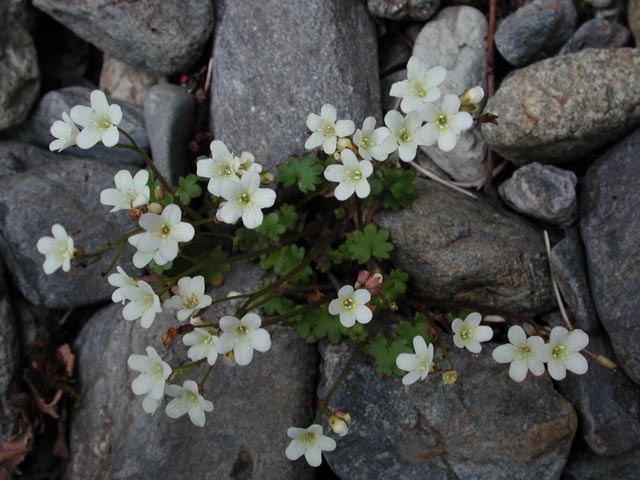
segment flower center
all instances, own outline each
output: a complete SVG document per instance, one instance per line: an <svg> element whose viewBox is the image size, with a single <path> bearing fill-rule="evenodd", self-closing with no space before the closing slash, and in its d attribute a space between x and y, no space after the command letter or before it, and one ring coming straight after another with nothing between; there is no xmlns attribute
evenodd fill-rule
<svg viewBox="0 0 640 480"><path fill-rule="evenodd" d="M66 241L62 242L58 242L57 252L57 256L63 259L69 257L70 253L68 250Z"/></svg>
<svg viewBox="0 0 640 480"><path fill-rule="evenodd" d="M152 377L157 379L162 378L163 374L163 368L161 364L159 363L154 363L149 370L149 373Z"/></svg>
<svg viewBox="0 0 640 480"><path fill-rule="evenodd" d="M460 337L464 340L469 341L473 339L474 337L474 333L473 329L469 326L463 326L460 331Z"/></svg>
<svg viewBox="0 0 640 480"><path fill-rule="evenodd" d="M184 400L189 404L193 406L197 405L199 403L198 400L198 396L194 393L190 391L188 391L184 393Z"/></svg>
<svg viewBox="0 0 640 480"><path fill-rule="evenodd" d="M350 173L350 180L354 181L358 181L362 180L363 176L362 172L358 169L359 170L351 170Z"/></svg>
<svg viewBox="0 0 640 480"><path fill-rule="evenodd" d="M163 237L167 236L171 232L171 228L167 225L163 225L161 229L161 233Z"/></svg>
<svg viewBox="0 0 640 480"><path fill-rule="evenodd" d="M243 193L239 198L239 200L238 201L243 204L247 204L251 201L250 197L248 193Z"/></svg>
<svg viewBox="0 0 640 480"><path fill-rule="evenodd" d="M249 330L247 326L243 325L238 325L235 330L236 336L237 337L247 337L249 333Z"/></svg>
<svg viewBox="0 0 640 480"><path fill-rule="evenodd" d="M551 354L554 360L565 360L568 356L568 350L565 344L563 343L559 343L552 349Z"/></svg>
<svg viewBox="0 0 640 480"><path fill-rule="evenodd" d="M225 176L230 176L232 173L232 169L228 166L227 166L222 170L222 174Z"/></svg>
<svg viewBox="0 0 640 480"><path fill-rule="evenodd" d="M316 442L316 434L312 432L304 432L299 439L300 442L305 445L314 445Z"/></svg>
<svg viewBox="0 0 640 480"><path fill-rule="evenodd" d="M367 149L371 146L371 141L368 135L362 135L361 141L360 144L361 147L366 150Z"/></svg>
<svg viewBox="0 0 640 480"><path fill-rule="evenodd" d="M199 298L196 294L192 294L190 297L186 298L183 302L183 306L188 309L192 309L196 307L197 306L199 302Z"/></svg>
<svg viewBox="0 0 640 480"><path fill-rule="evenodd" d="M523 342L516 346L515 351L517 357L521 360L528 360L533 354L533 352L530 346L525 342Z"/></svg>
<svg viewBox="0 0 640 480"><path fill-rule="evenodd" d="M425 356L418 359L417 358L416 365L416 370L420 372L422 372L429 367L430 361L428 357Z"/></svg>
<svg viewBox="0 0 640 480"><path fill-rule="evenodd" d="M322 128L322 131L325 136L330 136L328 137L335 136L335 128L333 125L329 124L325 124Z"/></svg>
<svg viewBox="0 0 640 480"><path fill-rule="evenodd" d="M413 136L409 130L405 127L400 130L400 132L399 137L402 142L407 143L412 141L413 140Z"/></svg>
<svg viewBox="0 0 640 480"><path fill-rule="evenodd" d="M448 125L448 120L446 115L442 114L440 114L437 119L436 121L437 125L440 130L444 130L447 129Z"/></svg>
<svg viewBox="0 0 640 480"><path fill-rule="evenodd" d="M154 296L152 293L148 293L143 296L142 302L144 305L146 309L150 309L153 307L154 303Z"/></svg>
<svg viewBox="0 0 640 480"><path fill-rule="evenodd" d="M426 97L427 93L426 89L421 85L417 85L416 88L416 93L418 97L422 98Z"/></svg>
<svg viewBox="0 0 640 480"><path fill-rule="evenodd" d="M353 310L351 309L355 308L355 302L353 298L350 297L343 300L343 308L348 311Z"/></svg>
<svg viewBox="0 0 640 480"><path fill-rule="evenodd" d="M210 336L203 336L205 335L201 336L201 343L207 345L212 345L213 343L213 338Z"/></svg>
<svg viewBox="0 0 640 480"><path fill-rule="evenodd" d="M104 114L98 114L95 118L94 123L96 127L97 128L102 130L103 129L108 129L113 126L111 119L108 115Z"/></svg>

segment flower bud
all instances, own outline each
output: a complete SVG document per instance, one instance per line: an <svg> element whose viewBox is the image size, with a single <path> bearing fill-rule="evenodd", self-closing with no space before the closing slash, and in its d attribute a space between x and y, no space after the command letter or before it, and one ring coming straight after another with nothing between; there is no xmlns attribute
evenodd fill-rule
<svg viewBox="0 0 640 480"><path fill-rule="evenodd" d="M151 213L157 214L161 214L163 210L163 206L156 202L153 202L148 205L148 211Z"/></svg>
<svg viewBox="0 0 640 480"><path fill-rule="evenodd" d="M389 310L394 311L398 311L399 309L399 308L396 302L390 302L389 306Z"/></svg>
<svg viewBox="0 0 640 480"><path fill-rule="evenodd" d="M271 183L275 180L275 176L271 173L269 172L265 172L260 175L261 180L261 184L266 185Z"/></svg>
<svg viewBox="0 0 640 480"><path fill-rule="evenodd" d="M383 278L382 274L378 273L373 273L363 270L359 272L355 285L355 289L364 288L369 291L372 296L375 296L382 292L383 289L382 284Z"/></svg>
<svg viewBox="0 0 640 480"><path fill-rule="evenodd" d="M156 199L161 200L164 198L165 194L165 192L162 186L156 186L154 189L154 194Z"/></svg>
<svg viewBox="0 0 640 480"><path fill-rule="evenodd" d="M609 370L615 370L618 366L617 364L607 357L603 355L597 355L596 358L596 362L602 367Z"/></svg>
<svg viewBox="0 0 640 480"><path fill-rule="evenodd" d="M144 213L142 209L136 208L132 208L129 212L130 217L137 221L142 215Z"/></svg>
<svg viewBox="0 0 640 480"><path fill-rule="evenodd" d="M483 318L484 323L485 322L490 323L503 323L505 322L505 318L499 315L488 315Z"/></svg>
<svg viewBox="0 0 640 480"><path fill-rule="evenodd" d="M350 138L339 138L337 141L337 150L338 152L342 152L345 148L350 148L348 149L356 150Z"/></svg>
<svg viewBox="0 0 640 480"><path fill-rule="evenodd" d="M461 111L465 111L473 114L477 112L479 108L480 103L484 97L484 90L480 86L476 86L469 89L463 93L460 97L461 104L460 109Z"/></svg>
<svg viewBox="0 0 640 480"><path fill-rule="evenodd" d="M347 412L339 411L334 411L330 416L328 420L329 425L332 431L340 436L344 436L348 433L349 429L348 424L351 420L351 416Z"/></svg>
<svg viewBox="0 0 640 480"><path fill-rule="evenodd" d="M458 379L458 375L456 371L454 370L450 370L442 373L442 375L443 383L447 385L452 385L456 383Z"/></svg>

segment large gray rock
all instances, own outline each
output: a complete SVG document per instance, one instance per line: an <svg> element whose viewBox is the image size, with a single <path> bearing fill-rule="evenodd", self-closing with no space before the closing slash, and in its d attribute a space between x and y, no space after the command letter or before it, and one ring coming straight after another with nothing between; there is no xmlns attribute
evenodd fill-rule
<svg viewBox="0 0 640 480"><path fill-rule="evenodd" d="M9 294L4 276L4 267L0 259L0 441L5 440L13 434L16 425L15 418L13 414L8 407L7 402L12 392L14 380L19 365L18 346L19 335L16 331L12 306L9 301ZM2 467L0 467L0 476L2 473Z"/></svg>
<svg viewBox="0 0 640 480"><path fill-rule="evenodd" d="M499 194L506 203L519 213L550 223L560 225L570 225L578 218L578 206L575 189L577 182L577 177L573 172L548 165L543 165L536 162L517 169L511 177L500 185Z"/></svg>
<svg viewBox="0 0 640 480"><path fill-rule="evenodd" d="M369 114L381 119L376 35L373 21L364 3L356 0L291 0L284 4L279 0L250 0L240 1L222 0L217 3L211 105L211 128L216 138L224 142L233 152L250 151L266 170L274 172L276 164L285 161L288 155L304 153L304 144L308 136L305 121L309 112L319 113L322 104L329 103L336 106L339 118L352 119L358 127Z"/></svg>
<svg viewBox="0 0 640 480"><path fill-rule="evenodd" d="M0 176L22 172L28 169L33 168L45 167L60 161L73 160L78 161L79 157L67 154L64 151L60 153L54 152L29 144L16 141L6 140L0 140ZM91 162L94 160L87 160Z"/></svg>
<svg viewBox="0 0 640 480"><path fill-rule="evenodd" d="M640 445L640 386L635 384L621 371L609 371L590 361L589 370L585 375L567 374L567 378L557 383L557 388L573 405L578 414L580 428L579 433L593 452L605 456L618 455ZM607 340L602 334L590 333L589 350L606 356L615 361L615 357Z"/></svg>
<svg viewBox="0 0 640 480"><path fill-rule="evenodd" d="M574 326L589 332L594 332L599 328L599 324L591 295L587 278L584 250L579 234L574 228L565 231L565 238L553 246L549 260L551 270L574 323Z"/></svg>
<svg viewBox="0 0 640 480"><path fill-rule="evenodd" d="M17 286L25 297L32 303L50 308L70 308L102 301L110 297L112 289L100 274L110 262L112 256L108 253L98 262L86 268L74 268L66 274L59 270L51 275L46 275L42 268L44 257L36 249L37 240L43 236L51 236L51 226L59 222L73 238L76 247L82 247L87 253L96 251L104 247L109 241L138 226L124 211L108 215L109 208L99 204L99 195L102 190L113 186L113 177L119 169L91 161L69 159L50 163L40 168L34 168L22 173L0 177L0 251ZM130 260L134 252L133 247L127 246L119 263L126 271L133 271Z"/></svg>
<svg viewBox="0 0 640 480"><path fill-rule="evenodd" d="M621 24L600 18L594 18L583 23L561 49L559 54L571 53L588 48L618 48L627 45L630 39L631 35L629 30Z"/></svg>
<svg viewBox="0 0 640 480"><path fill-rule="evenodd" d="M554 305L550 288L549 274L542 232L517 215L498 210L482 198L471 199L443 186L427 180L416 180L418 196L412 208L398 212L385 211L378 216L378 223L389 230L396 249L392 254L397 266L411 274L415 286L430 296L453 303L459 302L518 312L545 312Z"/></svg>
<svg viewBox="0 0 640 480"><path fill-rule="evenodd" d="M562 480L601 480L605 479L626 480L637 480L640 469L640 447L619 456L607 457L601 457L594 454L585 452L570 459L562 476Z"/></svg>
<svg viewBox="0 0 640 480"><path fill-rule="evenodd" d="M440 376L431 376L422 381L405 388L398 377L381 378L362 357L358 360L331 401L331 407L349 411L353 419L349 434L338 440L336 451L325 454L329 464L341 479L359 480L388 478L417 479L495 479L558 479L568 455L577 425L576 415L568 401L555 391L551 381L546 377L528 378L522 383L512 382L507 375L508 368L493 361L489 351L496 345L486 345L482 353L476 356L446 343L459 375L456 385L444 385ZM328 347L323 355L319 396L324 396L339 374L349 355L345 344ZM443 364L440 351L436 348L436 362Z"/></svg>
<svg viewBox="0 0 640 480"><path fill-rule="evenodd" d="M640 51L636 49L623 48L611 50L591 49L547 59L516 71L503 82L493 98L488 101L485 111L498 115L498 125L482 124L482 132L489 145L501 155L519 165L537 161L543 163L560 164L579 159L587 153L628 132L640 122L640 98L637 94L637 86L640 81Z"/></svg>
<svg viewBox="0 0 640 480"><path fill-rule="evenodd" d="M640 309L640 268L640 198L638 194L640 183L640 172L638 166L640 147L640 131L636 131L604 154L589 170L585 176L580 200L582 237L586 248L588 271L594 301L598 315L611 340L616 355L627 375L640 385L640 330L638 326L638 313Z"/></svg>
<svg viewBox="0 0 640 480"><path fill-rule="evenodd" d="M198 60L211 33L213 25L213 15L211 2L207 0L189 0L177 3L158 0L145 0L133 2L123 2L116 0L88 0L81 2L70 3L64 0L34 0L33 4L81 37L107 53L127 63L156 73L171 74L179 73L188 69Z"/></svg>
<svg viewBox="0 0 640 480"><path fill-rule="evenodd" d="M54 138L49 131L55 121L62 119L62 113L70 111L73 106L78 105L90 106L91 88L74 86L48 92L40 101L35 111L28 121L7 132L4 137L32 144L46 149ZM128 150L114 147L108 148L99 143L92 148L84 150L77 147L73 147L63 150L64 154L73 155L84 158L94 158L106 163L116 165L126 164L142 166L144 162L137 153ZM121 107L123 114L123 119L119 127L128 132L142 149L149 151L149 143L143 117L142 107L119 100L108 98L109 103L115 103ZM127 139L121 135L120 143L128 143Z"/></svg>
<svg viewBox="0 0 640 480"><path fill-rule="evenodd" d="M138 105L142 105L147 91L153 86L159 83L167 83L166 77L162 75L155 75L129 65L111 56L104 55L100 73L99 88L108 95L114 97L115 101L122 100Z"/></svg>
<svg viewBox="0 0 640 480"><path fill-rule="evenodd" d="M37 97L40 85L40 72L34 43L21 18L24 14L24 3L13 0L1 2L0 8L0 130L5 129L24 120Z"/></svg>
<svg viewBox="0 0 640 480"><path fill-rule="evenodd" d="M442 92L459 95L469 88L479 85L486 90L486 48L488 25L486 18L479 10L468 6L457 6L443 9L435 18L424 26L414 44L413 55L421 59L430 67L441 65L447 69L447 77L440 87ZM449 152L444 152L435 147L420 147L429 157L455 180L463 182L475 182L485 177L485 164L486 144L476 127L462 133L454 149Z"/></svg>
<svg viewBox="0 0 640 480"><path fill-rule="evenodd" d="M502 20L495 33L495 42L496 48L507 61L517 67L525 65L535 59L544 58L555 54L571 36L576 28L577 18L577 13L572 0L536 0L523 6Z"/></svg>
<svg viewBox="0 0 640 480"><path fill-rule="evenodd" d="M143 412L140 399L129 388L135 373L126 369L127 357L133 353L142 353L149 344L160 350L160 338L166 328L179 324L174 315L162 313L148 330L141 329L137 323L123 321L120 305L112 305L100 311L86 325L76 343L81 391L81 407L75 411L71 429L71 457L66 478L73 480L92 478L164 478L168 480L188 478L209 479L313 479L312 469L302 462L289 462L283 453L288 443L286 429L293 425L306 425L310 423L313 405L314 380L317 367L317 354L315 348L302 342L293 332L281 327L270 328L272 347L268 352L256 356L251 364L245 367L229 367L219 358L204 389L204 396L213 402L215 410L207 415L205 427L195 427L186 417L174 420L165 416L163 407L151 417ZM251 291L262 273L256 265L240 265L238 269L226 275L225 285L210 293L215 298L225 296L230 290ZM167 353L167 361L173 365L186 358L186 347L177 339ZM214 316L231 313L223 307L213 309ZM193 376L202 379L203 369ZM132 445L137 453L132 456Z"/></svg>
<svg viewBox="0 0 640 480"><path fill-rule="evenodd" d="M433 16L440 6L440 0L367 0L368 7L371 14L380 17L395 20L408 20L423 21L428 19Z"/></svg>
<svg viewBox="0 0 640 480"><path fill-rule="evenodd" d="M146 95L144 105L144 116L154 163L171 184L177 185L179 177L186 174L191 166L188 161L187 150L188 143L191 139L196 121L196 100L183 88L175 85L163 84L152 87Z"/></svg>

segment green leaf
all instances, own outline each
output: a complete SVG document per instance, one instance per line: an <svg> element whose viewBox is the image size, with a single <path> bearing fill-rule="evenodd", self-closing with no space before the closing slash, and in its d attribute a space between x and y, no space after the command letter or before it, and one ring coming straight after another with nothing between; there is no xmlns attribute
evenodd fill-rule
<svg viewBox="0 0 640 480"><path fill-rule="evenodd" d="M287 188L297 184L299 190L303 193L307 193L315 190L317 185L322 184L322 179L323 165L317 162L317 157L313 152L303 157L290 157L286 163L280 166L278 174L278 178Z"/></svg>
<svg viewBox="0 0 640 480"><path fill-rule="evenodd" d="M430 342L430 335L428 325L429 323L427 318L424 314L417 312L413 322L402 320L398 325L396 331L398 338L404 339L408 345L412 345L413 338L417 336L422 336L427 344Z"/></svg>
<svg viewBox="0 0 640 480"><path fill-rule="evenodd" d="M283 204L278 210L280 222L285 227L287 231L292 231L296 229L297 224L299 217L297 211L296 206L289 204Z"/></svg>
<svg viewBox="0 0 640 480"><path fill-rule="evenodd" d="M390 234L388 230L384 229L378 229L375 224L370 223L361 231L357 231L353 233L352 237L345 242L351 259L363 264L373 257L380 260L389 258L389 253L394 247L390 242L386 242Z"/></svg>
<svg viewBox="0 0 640 480"><path fill-rule="evenodd" d="M249 229L241 227L236 230L236 234L233 241L233 249L235 252L238 248L243 251L248 252L261 248L266 245L263 245L260 239L260 235L256 231L256 229Z"/></svg>
<svg viewBox="0 0 640 480"><path fill-rule="evenodd" d="M170 270L173 266L173 262L168 262L167 264L163 265L159 265L153 260L152 259L148 265L148 268L154 272L159 275L162 275L164 271Z"/></svg>
<svg viewBox="0 0 640 480"><path fill-rule="evenodd" d="M231 264L223 261L227 258L227 254L219 244L209 252L207 261L210 260L219 261L220 263L206 267L208 268L203 269L203 274L206 282L218 286L222 284L224 279L224 274L231 269Z"/></svg>
<svg viewBox="0 0 640 480"><path fill-rule="evenodd" d="M175 193L184 205L188 205L192 198L198 198L202 193L202 189L198 183L198 178L195 174L190 174L185 177L179 177L179 186Z"/></svg>
<svg viewBox="0 0 640 480"><path fill-rule="evenodd" d="M277 242L282 234L286 231L286 227L281 224L279 214L276 212L272 212L264 216L263 223L255 229L256 233L262 237L270 240L273 242Z"/></svg>
<svg viewBox="0 0 640 480"><path fill-rule="evenodd" d="M333 316L329 314L327 306L323 305L313 309L303 315L296 325L296 330L298 334L308 342L315 342L326 339L333 343L339 342L342 337L348 335L348 329L341 324L339 320L339 316Z"/></svg>
<svg viewBox="0 0 640 480"><path fill-rule="evenodd" d="M396 300L398 296L405 293L407 289L407 283L409 276L407 273L399 269L392 269L390 273L384 277L383 286L384 284L385 295L388 301L392 302Z"/></svg>
<svg viewBox="0 0 640 480"><path fill-rule="evenodd" d="M270 253L260 256L260 266L264 269L272 268L278 275L282 276L286 275L299 265L304 258L305 254L305 248L292 244ZM290 281L295 282L304 282L311 276L313 272L311 268L307 266Z"/></svg>
<svg viewBox="0 0 640 480"><path fill-rule="evenodd" d="M398 339L390 344L386 337L379 332L375 337L371 338L368 343L364 348L365 352L373 357L375 361L377 371L387 375L402 375L405 373L396 366L396 359L399 354L404 353L411 353L412 349L404 339Z"/></svg>
<svg viewBox="0 0 640 480"><path fill-rule="evenodd" d="M417 197L417 193L414 182L415 178L415 173L411 170L384 167L379 169L377 174L382 185L384 193L383 200L383 207L396 211L403 209L410 208L413 202Z"/></svg>
<svg viewBox="0 0 640 480"><path fill-rule="evenodd" d="M325 273L330 270L332 266L342 263L344 258L343 252L338 249L334 249L329 246L325 251L325 252L318 256L315 261L315 266L320 272Z"/></svg>

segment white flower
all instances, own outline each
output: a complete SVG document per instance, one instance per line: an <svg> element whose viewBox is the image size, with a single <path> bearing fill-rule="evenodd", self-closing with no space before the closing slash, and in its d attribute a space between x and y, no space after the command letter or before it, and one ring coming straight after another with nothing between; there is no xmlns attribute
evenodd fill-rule
<svg viewBox="0 0 640 480"><path fill-rule="evenodd" d="M207 188L211 195L220 196L220 188L223 181L228 180L239 181L238 170L240 161L233 157L224 143L218 140L214 140L210 145L211 154L211 158L202 159L197 161L197 174L198 176L210 179Z"/></svg>
<svg viewBox="0 0 640 480"><path fill-rule="evenodd" d="M403 353L399 354L396 360L396 364L399 369L409 372L402 379L403 385L410 385L419 380L424 380L428 375L432 365L434 353L434 349L432 344L427 345L423 337L417 335L413 340L413 345L415 354Z"/></svg>
<svg viewBox="0 0 640 480"><path fill-rule="evenodd" d="M391 133L387 127L383 127L375 128L376 121L374 117L370 116L364 120L362 129L357 129L352 140L358 148L358 152L364 160L370 160L374 159L380 161L386 160L389 154L393 152L397 147L397 145L391 136Z"/></svg>
<svg viewBox="0 0 640 480"><path fill-rule="evenodd" d="M438 66L428 69L425 63L418 58L414 56L409 59L407 66L407 80L394 83L391 87L390 94L391 96L403 98L400 105L403 112L407 113L420 110L425 104L437 100L441 94L440 89L436 87L445 80L446 74L446 70L442 66Z"/></svg>
<svg viewBox="0 0 640 480"><path fill-rule="evenodd" d="M265 329L259 328L261 324L261 319L256 313L249 313L243 316L241 320L233 316L225 316L220 319L219 325L222 331L221 335L218 342L218 352L223 354L233 350L235 360L238 365L244 366L249 364L253 357L253 351L254 349L260 352L265 352L269 350L271 346L271 340L269 334Z"/></svg>
<svg viewBox="0 0 640 480"><path fill-rule="evenodd" d="M544 364L547 360L547 350L545 346L544 341L541 337L537 336L526 337L526 334L522 327L516 325L509 328L508 333L509 344L502 345L493 350L492 356L497 363L510 363L509 376L515 381L520 382L524 380L529 370L535 375L539 376L543 374L545 369Z"/></svg>
<svg viewBox="0 0 640 480"><path fill-rule="evenodd" d="M555 380L561 380L565 378L567 370L577 374L585 374L588 369L588 364L585 358L578 352L586 347L589 342L589 337L584 331L577 329L569 331L565 327L557 326L552 329L550 333L549 342L546 346L548 353L547 366L550 376Z"/></svg>
<svg viewBox="0 0 640 480"><path fill-rule="evenodd" d="M144 397L142 404L143 410L146 413L153 415L162 403L162 399L155 399L151 396L151 392Z"/></svg>
<svg viewBox="0 0 640 480"><path fill-rule="evenodd" d="M64 112L62 114L63 121L59 120L54 122L50 129L51 135L57 139L50 143L49 147L52 152L56 150L59 152L76 144L76 138L79 132L77 127L70 117L68 113Z"/></svg>
<svg viewBox="0 0 640 480"><path fill-rule="evenodd" d="M255 158L251 153L247 152L242 152L241 156L234 158L238 174L241 177L245 172L252 171L258 173L262 172L262 166L258 163L255 162Z"/></svg>
<svg viewBox="0 0 640 480"><path fill-rule="evenodd" d="M473 312L467 316L464 320L457 318L452 322L452 328L454 335L453 340L455 345L459 348L465 348L473 353L480 353L482 348L480 342L490 341L493 336L493 330L487 326L481 326L482 316L479 312Z"/></svg>
<svg viewBox="0 0 640 480"><path fill-rule="evenodd" d="M370 323L373 315L371 309L365 305L371 300L371 294L365 289L354 290L351 285L344 285L338 292L338 298L331 301L328 308L330 315L340 315L339 321L342 325L348 328L352 327L356 321L362 324Z"/></svg>
<svg viewBox="0 0 640 480"><path fill-rule="evenodd" d="M336 108L332 105L326 104L322 106L320 116L313 113L309 113L306 122L307 127L313 132L307 140L305 144L305 149L311 150L322 145L323 150L326 154L331 155L336 151L337 141L337 137L346 137L352 134L355 129L355 124L349 120L340 120L336 121L337 115Z"/></svg>
<svg viewBox="0 0 640 480"><path fill-rule="evenodd" d="M195 313L201 309L209 306L212 302L212 298L208 295L204 295L205 287L204 276L197 276L195 277L183 277L178 282L178 288L179 294L173 296L164 302L164 308L178 309L177 316L178 320L185 321Z"/></svg>
<svg viewBox="0 0 640 480"><path fill-rule="evenodd" d="M135 287L138 283L137 279L131 277L119 266L116 267L118 273L113 273L107 278L108 282L111 286L117 287L113 293L111 298L114 303L124 303L125 299L122 294L123 287L130 286Z"/></svg>
<svg viewBox="0 0 640 480"><path fill-rule="evenodd" d="M186 222L181 222L181 210L177 205L171 204L166 206L160 215L152 213L143 214L139 220L139 224L146 232L142 234L133 236L129 239L135 246L140 253L145 254L142 261L147 260L142 266L134 254L134 265L140 268L148 263L152 258L158 265L163 265L175 259L178 254L178 242L189 242L195 235L194 227Z"/></svg>
<svg viewBox="0 0 640 480"><path fill-rule="evenodd" d="M325 178L330 181L339 183L335 190L335 197L341 201L345 200L352 196L354 191L359 198L366 198L370 192L370 186L367 179L373 172L373 166L368 160L359 161L351 150L345 149L341 154L342 164L334 164L327 166L324 172Z"/></svg>
<svg viewBox="0 0 640 480"><path fill-rule="evenodd" d="M263 221L263 215L261 209L268 208L274 204L276 197L275 191L267 188L259 188L260 182L260 177L258 173L250 171L244 174L239 182L231 181L227 181L223 182L220 188L220 194L226 201L221 204L216 215L219 220L226 223L233 224L241 217L245 227L249 229L257 228Z"/></svg>
<svg viewBox="0 0 640 480"><path fill-rule="evenodd" d="M169 402L165 409L165 413L171 418L178 418L188 413L190 419L194 425L201 427L205 425L205 416L204 412L209 412L213 411L213 402L203 399L198 390L198 386L196 382L192 380L186 380L181 387L177 385L168 385L166 389L166 394L175 398Z"/></svg>
<svg viewBox="0 0 640 480"><path fill-rule="evenodd" d="M109 105L105 94L99 90L95 90L91 92L90 99L91 107L81 106L74 106L70 112L70 116L73 121L84 128L77 136L76 140L78 147L85 149L89 149L101 140L104 145L108 147L115 146L119 140L119 132L117 126L122 121L122 113L121 108L117 105Z"/></svg>
<svg viewBox="0 0 640 480"><path fill-rule="evenodd" d="M161 313L162 311L159 298L150 285L143 280L139 280L136 286L124 286L120 288L120 295L125 299L131 301L124 308L122 314L125 319L129 321L133 321L139 318L141 319L141 326L144 328L149 328L153 322L157 313Z"/></svg>
<svg viewBox="0 0 640 480"><path fill-rule="evenodd" d="M287 435L292 440L286 449L285 454L288 459L294 461L304 455L308 464L314 467L318 467L322 462L322 451L333 451L336 447L336 442L332 438L323 435L323 428L318 424L314 424L305 429L301 428L292 427L287 430Z"/></svg>
<svg viewBox="0 0 640 480"><path fill-rule="evenodd" d="M145 170L139 170L133 178L129 171L125 170L120 170L114 177L114 181L116 188L109 188L102 191L100 195L100 203L107 206L114 206L109 212L114 212L122 210L127 210L148 204L150 193L147 183L149 178L149 173Z"/></svg>
<svg viewBox="0 0 640 480"><path fill-rule="evenodd" d="M428 122L424 127L425 131L424 139L429 146L437 142L438 148L445 152L451 151L455 146L459 135L462 131L470 128L473 123L473 117L467 112L460 112L460 98L451 94L446 94L443 99L440 108L433 104L425 105L421 112L424 120Z"/></svg>
<svg viewBox="0 0 640 480"><path fill-rule="evenodd" d="M402 161L409 162L413 160L417 153L417 147L421 145L427 145L426 137L426 125L422 126L423 121L421 115L417 112L412 112L404 116L399 112L395 110L391 110L386 114L384 119L385 123L391 132L391 136L384 142L389 142L393 141L394 147L398 149L399 156Z"/></svg>
<svg viewBox="0 0 640 480"><path fill-rule="evenodd" d="M200 328L195 328L194 331L183 336L183 341L186 346L190 346L187 353L188 358L193 361L197 361L206 358L209 365L214 365L218 356L218 337L209 333L207 330Z"/></svg>
<svg viewBox="0 0 640 480"><path fill-rule="evenodd" d="M71 262L74 256L74 241L60 224L55 224L50 228L54 237L44 236L37 241L36 247L39 253L45 255L45 260L43 264L43 270L47 275L51 274L61 267L63 271L67 272L70 270Z"/></svg>
<svg viewBox="0 0 640 480"><path fill-rule="evenodd" d="M149 346L145 348L147 355L141 355L133 354L129 356L127 363L130 369L140 372L140 374L132 383L132 389L135 395L143 395L148 394L153 400L161 400L164 395L165 383L172 372L171 367L165 362L161 358L153 347ZM143 402L143 409L147 410Z"/></svg>

